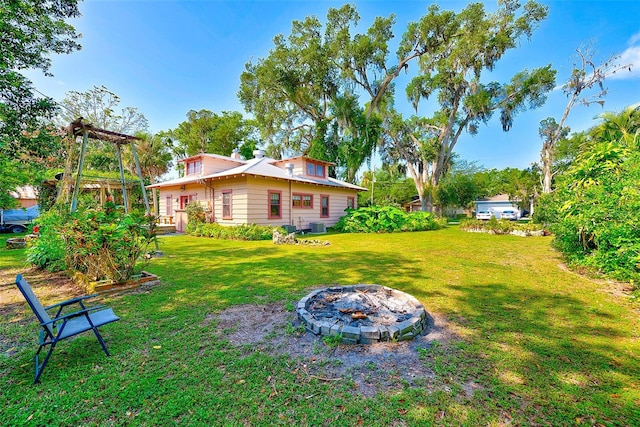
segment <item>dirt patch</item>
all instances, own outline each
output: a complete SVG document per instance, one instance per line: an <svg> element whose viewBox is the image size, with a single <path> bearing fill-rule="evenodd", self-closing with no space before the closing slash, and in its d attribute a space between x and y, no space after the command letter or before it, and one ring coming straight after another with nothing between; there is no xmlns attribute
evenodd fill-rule
<svg viewBox="0 0 640 427"><path fill-rule="evenodd" d="M354 393L372 397L380 392L398 391L410 387L428 387L435 375L420 358L420 349L428 349L435 340L441 345L447 345L454 337L443 317L433 314L429 314L426 332L410 341L377 343L365 345L342 344L334 347L326 345L321 337L303 329L294 312L286 311L283 302L264 305L244 305L231 307L219 313L207 315L203 324L210 324L218 329L222 338L239 347L243 347L250 351L259 350L275 356L280 355L289 355L297 365L290 368L319 381L344 381L352 385Z"/></svg>
<svg viewBox="0 0 640 427"><path fill-rule="evenodd" d="M78 296L83 295L84 291L63 273L51 273L31 268L19 271L9 270L0 271L0 317L11 320L20 317L24 314L26 306L26 302L15 284L16 275L21 273L31 286L38 298L45 306L51 304Z"/></svg>

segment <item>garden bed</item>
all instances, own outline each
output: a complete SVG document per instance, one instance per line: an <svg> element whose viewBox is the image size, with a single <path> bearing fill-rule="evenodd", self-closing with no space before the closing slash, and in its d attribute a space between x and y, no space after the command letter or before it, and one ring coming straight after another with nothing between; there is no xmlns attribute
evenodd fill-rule
<svg viewBox="0 0 640 427"><path fill-rule="evenodd" d="M482 233L502 235L514 235L523 237L536 236L548 236L550 233L539 224L529 223L520 223L504 220L493 219L486 221L474 219L463 220L460 224L460 229L467 232Z"/></svg>
<svg viewBox="0 0 640 427"><path fill-rule="evenodd" d="M129 280L122 282L116 282L112 280L93 281L91 280L81 273L76 273L73 280L89 294L115 292L137 288L141 286L152 286L160 284L158 276L143 270L140 274L135 275Z"/></svg>

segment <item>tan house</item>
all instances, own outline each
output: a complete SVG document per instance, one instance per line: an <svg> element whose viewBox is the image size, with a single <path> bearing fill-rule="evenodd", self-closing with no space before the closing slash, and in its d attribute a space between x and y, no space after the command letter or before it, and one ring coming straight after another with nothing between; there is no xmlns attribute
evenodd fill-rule
<svg viewBox="0 0 640 427"><path fill-rule="evenodd" d="M255 150L253 159L243 160L236 152L230 157L213 154L200 154L181 160L184 164L185 176L180 178L148 186L159 190L159 210L161 223L175 224L176 231L184 232L187 222L185 208L188 203L199 202L205 206L209 221L225 225L255 224L273 226L291 226L301 231L332 226L344 215L347 207L356 208L357 193L367 189L328 177L330 163L301 156L280 160L264 157L263 150Z"/></svg>

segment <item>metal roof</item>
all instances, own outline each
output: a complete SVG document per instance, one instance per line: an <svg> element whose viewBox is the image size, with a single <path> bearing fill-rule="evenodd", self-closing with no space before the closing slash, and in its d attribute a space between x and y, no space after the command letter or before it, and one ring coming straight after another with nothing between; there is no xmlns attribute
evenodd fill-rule
<svg viewBox="0 0 640 427"><path fill-rule="evenodd" d="M332 178L323 179L299 175L290 176L286 170L271 164L280 161L266 157L250 159L239 166L223 171L207 175L192 175L168 181L147 186L147 188L156 188L169 186L182 185L189 183L197 182L201 180L212 180L246 175L250 175L284 180L308 184L350 189L361 191L367 191L367 189L359 186Z"/></svg>

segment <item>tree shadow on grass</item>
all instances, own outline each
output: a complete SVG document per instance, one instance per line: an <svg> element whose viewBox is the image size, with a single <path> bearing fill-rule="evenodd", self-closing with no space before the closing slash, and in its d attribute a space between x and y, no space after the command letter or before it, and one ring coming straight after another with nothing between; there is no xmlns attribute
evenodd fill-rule
<svg viewBox="0 0 640 427"><path fill-rule="evenodd" d="M639 347L628 327L619 316L605 308L594 309L584 300L538 289L495 283L470 287L456 286L460 313L465 313L465 326L475 332L470 348L474 357L481 359L485 369L470 371L485 376L481 381L485 386L486 398L499 397L504 402L512 402L513 412L529 422L564 424L585 421L630 425L632 419L638 419L638 393L635 385L640 377L640 364L637 358ZM466 368L462 366L455 374L464 377ZM477 364L469 357L465 363L472 365Z"/></svg>

